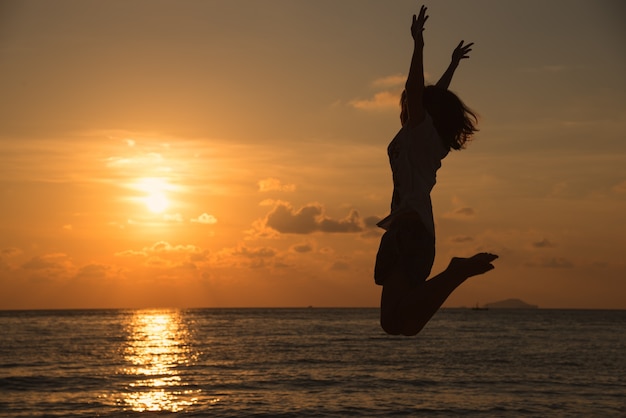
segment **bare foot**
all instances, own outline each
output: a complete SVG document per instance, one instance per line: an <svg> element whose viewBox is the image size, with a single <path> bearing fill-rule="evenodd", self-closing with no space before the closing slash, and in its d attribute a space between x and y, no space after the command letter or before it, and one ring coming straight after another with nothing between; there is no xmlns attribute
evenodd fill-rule
<svg viewBox="0 0 626 418"><path fill-rule="evenodd" d="M451 261L447 269L449 271L457 275L467 278L485 273L495 268L491 263L492 262L499 257L497 255L488 253L479 253L471 257L467 258L454 257Z"/></svg>

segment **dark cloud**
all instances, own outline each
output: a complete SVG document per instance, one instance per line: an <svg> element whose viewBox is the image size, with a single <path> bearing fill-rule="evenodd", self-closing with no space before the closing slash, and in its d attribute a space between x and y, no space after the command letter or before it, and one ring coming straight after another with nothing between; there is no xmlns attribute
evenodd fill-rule
<svg viewBox="0 0 626 418"><path fill-rule="evenodd" d="M469 236L457 236L450 239L450 241L454 243L462 243L473 242L474 240L474 238Z"/></svg>
<svg viewBox="0 0 626 418"><path fill-rule="evenodd" d="M76 276L77 279L104 279L108 277L111 271L111 267L106 265L98 264L89 264L80 268Z"/></svg>
<svg viewBox="0 0 626 418"><path fill-rule="evenodd" d="M248 258L270 258L276 256L276 250L270 248L264 247L258 248L238 247L234 253L232 254Z"/></svg>
<svg viewBox="0 0 626 418"><path fill-rule="evenodd" d="M475 216L476 213L474 209L469 207L463 207L451 211L451 212L446 213L443 215L445 218L459 220L466 220Z"/></svg>
<svg viewBox="0 0 626 418"><path fill-rule="evenodd" d="M22 268L29 270L61 270L68 267L69 262L68 257L64 254L46 254L48 255L37 256L33 257L22 265Z"/></svg>
<svg viewBox="0 0 626 418"><path fill-rule="evenodd" d="M363 219L364 226L367 228L377 228L377 224L381 219L380 217L376 216L370 216Z"/></svg>
<svg viewBox="0 0 626 418"><path fill-rule="evenodd" d="M573 263L570 261L564 258L560 257L555 257L544 261L544 263L540 266L548 268L570 268L574 267Z"/></svg>
<svg viewBox="0 0 626 418"><path fill-rule="evenodd" d="M10 248L6 248L0 249L0 258L5 258L14 257L21 254L22 253L20 249L11 247Z"/></svg>
<svg viewBox="0 0 626 418"><path fill-rule="evenodd" d="M339 271L348 270L350 269L350 265L347 263L343 261L337 261L331 265L330 270Z"/></svg>
<svg viewBox="0 0 626 418"><path fill-rule="evenodd" d="M556 245L545 238L541 240L536 242L533 242L532 245L535 248L551 248L556 247Z"/></svg>
<svg viewBox="0 0 626 418"><path fill-rule="evenodd" d="M476 213L475 212L473 208L465 207L466 208L461 208L455 211L454 213L461 216L472 216Z"/></svg>
<svg viewBox="0 0 626 418"><path fill-rule="evenodd" d="M319 226L319 230L323 232L342 233L359 232L363 230L362 223L357 212L353 210L347 217L341 220L334 220L327 218L322 219L318 224Z"/></svg>
<svg viewBox="0 0 626 418"><path fill-rule="evenodd" d="M555 269L569 268L573 268L574 264L570 261L565 258L561 257L554 257L550 258L543 259L537 262L530 262L526 264L529 267L535 267Z"/></svg>
<svg viewBox="0 0 626 418"><path fill-rule="evenodd" d="M310 244L306 243L302 243L304 244L299 244L295 245L292 247L293 251L300 253L312 252L313 248Z"/></svg>
<svg viewBox="0 0 626 418"><path fill-rule="evenodd" d="M295 233L304 234L311 233L317 230L316 219L322 212L321 207L317 206L306 206L295 212L288 204L279 203L267 217L266 225L271 228L283 233Z"/></svg>
<svg viewBox="0 0 626 418"><path fill-rule="evenodd" d="M296 210L287 203L279 202L275 207L268 215L265 222L266 226L275 230L281 233L308 234L315 232L342 233L351 233L363 231L363 223L356 211L351 211L349 215L345 218L338 220L331 219L323 216L323 208L317 204L310 204L301 208Z"/></svg>

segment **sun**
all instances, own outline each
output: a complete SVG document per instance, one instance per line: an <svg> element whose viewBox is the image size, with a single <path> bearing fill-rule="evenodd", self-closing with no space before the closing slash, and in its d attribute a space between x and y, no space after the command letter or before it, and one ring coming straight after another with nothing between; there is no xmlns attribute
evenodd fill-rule
<svg viewBox="0 0 626 418"><path fill-rule="evenodd" d="M152 212L156 214L162 213L168 208L169 204L167 197L162 193L158 192L154 192L146 197L144 200L147 208Z"/></svg>
<svg viewBox="0 0 626 418"><path fill-rule="evenodd" d="M138 189L145 193L145 196L141 199L149 211L156 214L162 213L170 206L170 202L165 191L170 188L169 184L164 179L156 178L143 178L138 183Z"/></svg>

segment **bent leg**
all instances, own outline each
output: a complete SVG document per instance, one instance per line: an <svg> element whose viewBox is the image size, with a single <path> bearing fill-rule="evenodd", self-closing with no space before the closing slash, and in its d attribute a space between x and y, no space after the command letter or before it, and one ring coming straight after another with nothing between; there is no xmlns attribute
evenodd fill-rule
<svg viewBox="0 0 626 418"><path fill-rule="evenodd" d="M382 288L380 308L380 322L381 326L386 333L392 335L399 335L403 334L404 324L404 320L399 309L404 298L410 289L409 283L400 271L396 271L394 274L389 276Z"/></svg>
<svg viewBox="0 0 626 418"><path fill-rule="evenodd" d="M381 327L388 333L392 335L402 335L411 336L419 333L455 289L467 279L473 276L483 274L495 267L490 263L496 259L496 255L485 253L480 253L468 258L453 258L446 270L427 281L414 287L400 274L396 274L390 277L383 287L381 299Z"/></svg>

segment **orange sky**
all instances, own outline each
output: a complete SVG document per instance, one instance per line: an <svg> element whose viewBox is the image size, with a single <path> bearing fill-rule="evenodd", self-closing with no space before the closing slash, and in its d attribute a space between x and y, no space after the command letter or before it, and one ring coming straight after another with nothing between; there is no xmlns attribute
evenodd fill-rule
<svg viewBox="0 0 626 418"><path fill-rule="evenodd" d="M281 306L377 306L380 288L373 284L373 262L381 232L373 224L388 213L392 184L385 148L399 128L398 99L411 56L410 20L420 6L412 1L250 1L1 1L0 7L0 309L41 308ZM445 306L466 306L513 298L551 308L626 308L626 158L625 7L622 1L507 2L482 0L437 2L429 5L425 54L426 80L434 82L447 65L453 48L462 39L476 43L470 59L462 63L450 88L481 115L479 135L467 150L452 153L443 163L433 195L437 236L437 258L432 272L443 270L452 255L467 256L481 250L500 254L495 271L464 283Z"/></svg>

